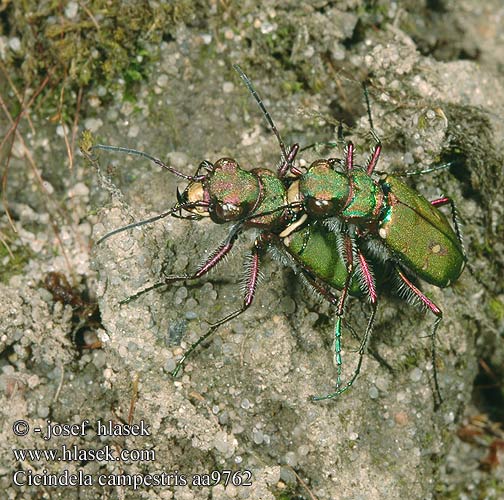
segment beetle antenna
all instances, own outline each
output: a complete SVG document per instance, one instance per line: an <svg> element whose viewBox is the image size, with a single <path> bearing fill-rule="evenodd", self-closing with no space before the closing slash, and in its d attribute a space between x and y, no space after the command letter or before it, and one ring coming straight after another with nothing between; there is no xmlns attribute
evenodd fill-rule
<svg viewBox="0 0 504 500"><path fill-rule="evenodd" d="M178 203L167 211L152 217L120 227L107 233L98 240L97 239L96 245L98 245L112 236L125 231L129 229L146 225L166 217L174 214L180 210L196 208L202 206L206 207L209 205L205 202L192 202L190 203L182 204Z"/></svg>
<svg viewBox="0 0 504 500"><path fill-rule="evenodd" d="M381 141L374 127L374 123L372 117L370 102L368 88L366 82L362 82L362 86L365 100L368 118L369 123L370 127L370 132L373 139L376 143L377 144L381 144Z"/></svg>
<svg viewBox="0 0 504 500"><path fill-rule="evenodd" d="M370 129L374 132L374 126L371 112L371 108L370 103L368 90L366 82L362 82L362 86L365 100L368 117L368 120L370 125Z"/></svg>
<svg viewBox="0 0 504 500"><path fill-rule="evenodd" d="M272 131L276 137L280 147L283 158L286 160L290 157L289 156L286 150L285 144L282 139L278 130L271 116L267 110L262 100L255 89L251 81L248 77L238 65L234 63L233 67L238 74L257 103L261 110Z"/></svg>
<svg viewBox="0 0 504 500"><path fill-rule="evenodd" d="M190 176L183 173L166 164L159 159L150 155L150 154L140 151L134 149L114 146L100 144L96 144L89 149L93 150L97 149L101 150L119 152L125 153L130 155L143 157L148 159L159 166L165 169L178 176L190 181L195 181L197 182L203 180L205 176L203 175Z"/></svg>

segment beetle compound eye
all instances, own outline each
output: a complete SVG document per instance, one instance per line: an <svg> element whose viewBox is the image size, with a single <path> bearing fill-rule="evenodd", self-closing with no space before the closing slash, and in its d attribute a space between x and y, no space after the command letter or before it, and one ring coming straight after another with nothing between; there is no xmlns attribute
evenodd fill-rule
<svg viewBox="0 0 504 500"><path fill-rule="evenodd" d="M232 203L225 203L221 204L215 204L214 211L217 218L223 221L230 221L238 219L243 213L243 207Z"/></svg>
<svg viewBox="0 0 504 500"><path fill-rule="evenodd" d="M309 198L307 201L307 205L306 207L308 212L315 217L328 215L333 211L334 205L332 201L328 200L319 199L313 198Z"/></svg>

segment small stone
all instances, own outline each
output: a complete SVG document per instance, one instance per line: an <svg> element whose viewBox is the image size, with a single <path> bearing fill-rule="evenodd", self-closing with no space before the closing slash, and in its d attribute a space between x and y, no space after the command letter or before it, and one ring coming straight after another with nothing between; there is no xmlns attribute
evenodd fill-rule
<svg viewBox="0 0 504 500"><path fill-rule="evenodd" d="M165 372L172 373L176 366L176 362L174 358L168 358L168 359L165 363L164 368Z"/></svg>
<svg viewBox="0 0 504 500"><path fill-rule="evenodd" d="M379 392L377 387L373 385L370 388L368 391L369 397L372 399L377 399L379 396Z"/></svg>
<svg viewBox="0 0 504 500"><path fill-rule="evenodd" d="M131 125L128 130L128 134L127 134L129 138L136 138L138 135L140 131L140 129L138 125Z"/></svg>
<svg viewBox="0 0 504 500"><path fill-rule="evenodd" d="M307 456L310 450L309 446L305 445L301 445L300 447L299 445L297 452L299 456Z"/></svg>
<svg viewBox="0 0 504 500"><path fill-rule="evenodd" d="M231 93L234 89L234 84L231 82L224 82L223 87L223 92L227 94Z"/></svg>
<svg viewBox="0 0 504 500"><path fill-rule="evenodd" d="M79 3L70 1L67 5L64 11L65 15L68 19L72 19L76 17L78 12L78 4Z"/></svg>
<svg viewBox="0 0 504 500"><path fill-rule="evenodd" d="M12 37L11 39L10 37L8 44L12 51L13 50L15 52L19 52L21 49L21 40L17 37Z"/></svg>
<svg viewBox="0 0 504 500"><path fill-rule="evenodd" d="M287 452L284 457L285 463L289 465L294 468L295 467L296 467L298 462L296 454L293 452Z"/></svg>
<svg viewBox="0 0 504 500"><path fill-rule="evenodd" d="M162 87L166 87L168 83L169 80L168 75L167 75L163 73L158 77L156 82L158 86Z"/></svg>
<svg viewBox="0 0 504 500"><path fill-rule="evenodd" d="M281 467L280 476L280 478L288 485L293 485L297 483L297 480L296 476L294 472L291 468L287 467Z"/></svg>
<svg viewBox="0 0 504 500"><path fill-rule="evenodd" d="M455 419L455 415L454 412L450 412L446 414L444 418L444 422L447 424L449 424L453 423Z"/></svg>
<svg viewBox="0 0 504 500"><path fill-rule="evenodd" d="M417 367L413 369L410 374L410 380L414 382L417 382L421 380L422 376L422 371Z"/></svg>
<svg viewBox="0 0 504 500"><path fill-rule="evenodd" d="M259 430L254 430L252 434L252 437L255 444L262 444L264 440L264 436L262 432Z"/></svg>
<svg viewBox="0 0 504 500"><path fill-rule="evenodd" d="M408 415L406 412L400 411L402 412L398 412L394 415L394 419L397 424L401 426L403 426L407 425L409 421Z"/></svg>
<svg viewBox="0 0 504 500"><path fill-rule="evenodd" d="M50 410L49 407L44 405L40 405L38 408L38 409L37 413L40 418L47 418L49 414Z"/></svg>
<svg viewBox="0 0 504 500"><path fill-rule="evenodd" d="M87 118L84 123L84 127L89 130L93 133L97 132L103 125L103 121L101 119L97 118Z"/></svg>

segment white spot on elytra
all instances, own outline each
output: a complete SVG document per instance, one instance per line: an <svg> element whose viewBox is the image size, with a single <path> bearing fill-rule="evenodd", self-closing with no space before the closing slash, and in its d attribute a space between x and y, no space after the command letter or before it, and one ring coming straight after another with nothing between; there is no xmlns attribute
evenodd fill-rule
<svg viewBox="0 0 504 500"><path fill-rule="evenodd" d="M379 236L384 239L387 237L387 230L383 228L380 228L378 232Z"/></svg>

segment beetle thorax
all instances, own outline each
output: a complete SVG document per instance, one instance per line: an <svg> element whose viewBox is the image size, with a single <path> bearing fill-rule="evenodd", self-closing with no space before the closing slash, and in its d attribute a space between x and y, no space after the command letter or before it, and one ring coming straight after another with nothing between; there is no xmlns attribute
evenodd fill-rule
<svg viewBox="0 0 504 500"><path fill-rule="evenodd" d="M217 223L240 220L251 214L258 204L261 192L259 180L257 176L252 173L242 169L235 160L228 158L222 158L216 162L213 169L206 177L203 184L206 193L210 202L209 211L212 220Z"/></svg>
<svg viewBox="0 0 504 500"><path fill-rule="evenodd" d="M330 161L321 159L314 162L305 174L299 179L299 187L300 197L303 201L306 212L315 217L324 217L338 215L348 205L351 194L350 184L348 177L344 173L334 170L333 166Z"/></svg>

